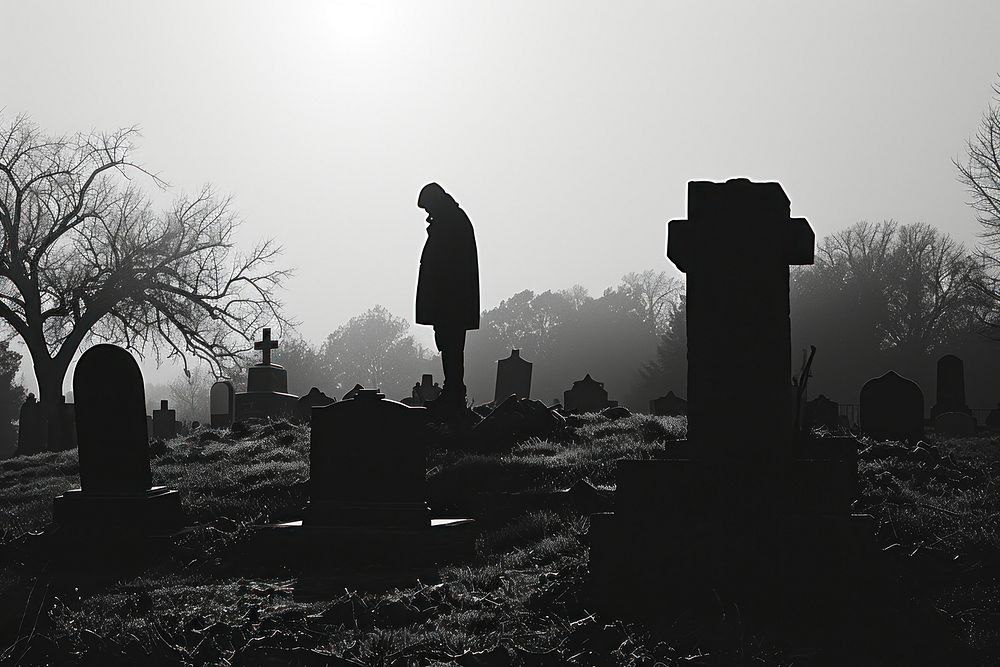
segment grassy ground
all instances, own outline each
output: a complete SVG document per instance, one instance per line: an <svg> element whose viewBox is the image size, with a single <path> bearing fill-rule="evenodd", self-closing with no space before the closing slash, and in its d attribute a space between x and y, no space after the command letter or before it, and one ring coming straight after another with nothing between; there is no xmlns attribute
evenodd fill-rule
<svg viewBox="0 0 1000 667"><path fill-rule="evenodd" d="M76 453L42 454L0 462L0 649L5 663L152 664L337 664L331 655L359 664L381 665L718 664L823 664L820 654L747 629L729 614L676 620L666 629L651 630L594 615L583 594L587 568L586 517L572 511L530 511L504 523L487 523L478 541L476 559L420 574L420 579L344 590L285 571L261 571L236 558L252 524L289 518L299 513L306 499L308 433L300 427L279 423L234 432L206 431L165 444L153 461L155 482L180 489L191 529L142 572L104 577L55 572L30 534L48 524L52 497L78 484ZM861 454L859 510L875 515L882 557L899 588L901 617L915 632L926 626L946 630L966 652L960 655L988 664L1000 658L998 583L994 574L1000 571L1000 503L996 491L1000 440L986 438L937 441L937 451L876 446ZM429 462L428 485L431 498L458 498L472 489L500 492L556 490L584 478L597 486L613 487L615 459L647 457L684 433L684 420L638 416L613 422L586 415L556 440L527 440L505 453L489 456L433 450Z"/></svg>

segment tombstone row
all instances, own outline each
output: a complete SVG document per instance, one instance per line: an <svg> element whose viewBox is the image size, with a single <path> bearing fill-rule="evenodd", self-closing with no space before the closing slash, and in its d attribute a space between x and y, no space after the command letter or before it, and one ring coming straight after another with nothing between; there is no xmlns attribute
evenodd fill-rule
<svg viewBox="0 0 1000 667"><path fill-rule="evenodd" d="M309 500L301 522L261 527L261 542L284 559L290 546L311 562L319 549L330 548L340 554L363 553L366 566L369 559L425 557L434 560L448 554L472 556L476 534L472 519L433 519L425 497L426 451L430 435L426 409L388 400L376 390L356 388L348 399L337 402L314 390L305 396L311 416ZM183 525L179 491L153 485L143 381L139 368L131 354L117 346L102 344L86 350L76 368L73 381L76 394L80 487L61 494L53 500L53 520L62 530L59 538L100 550L113 543L91 537L96 530L113 533L115 541L172 533ZM165 421L172 411L162 405L159 418Z"/></svg>

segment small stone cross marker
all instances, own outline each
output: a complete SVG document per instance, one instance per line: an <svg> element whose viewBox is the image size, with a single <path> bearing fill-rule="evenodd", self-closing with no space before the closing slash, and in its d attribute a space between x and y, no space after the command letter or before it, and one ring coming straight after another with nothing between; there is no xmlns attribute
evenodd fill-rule
<svg viewBox="0 0 1000 667"><path fill-rule="evenodd" d="M254 349L257 350L262 351L262 365L271 365L271 350L278 348L279 344L279 341L271 339L271 328L263 328L262 341L254 342Z"/></svg>

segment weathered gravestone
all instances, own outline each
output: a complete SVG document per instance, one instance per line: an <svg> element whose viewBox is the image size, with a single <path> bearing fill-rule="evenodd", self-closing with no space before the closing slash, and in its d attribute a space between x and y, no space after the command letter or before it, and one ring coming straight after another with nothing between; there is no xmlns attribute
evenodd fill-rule
<svg viewBox="0 0 1000 667"><path fill-rule="evenodd" d="M966 405L964 367L964 362L957 356L949 354L941 357L937 363L936 394L936 404L932 406L930 415L932 420L940 414L951 412L963 412L971 415L971 409Z"/></svg>
<svg viewBox="0 0 1000 667"><path fill-rule="evenodd" d="M650 401L650 413L656 416L682 416L687 414L688 402L684 399L675 395L673 391L669 391L667 395L661 397Z"/></svg>
<svg viewBox="0 0 1000 667"><path fill-rule="evenodd" d="M565 391L563 403L565 411L573 413L599 412L618 403L608 400L608 393L604 388L604 384L593 379L589 373L581 380L575 381L571 389Z"/></svg>
<svg viewBox="0 0 1000 667"><path fill-rule="evenodd" d="M511 395L515 395L521 399L530 398L530 390L533 364L523 359L520 355L520 349L512 349L508 358L497 361L497 367L494 404L498 406Z"/></svg>
<svg viewBox="0 0 1000 667"><path fill-rule="evenodd" d="M91 348L81 356L75 370L73 384L77 410L76 420L81 488L68 491L54 499L53 518L59 526L86 529L108 527L149 534L169 532L179 527L183 522L178 492L161 486L152 486L143 379L138 365L128 351L114 345L100 344Z"/></svg>
<svg viewBox="0 0 1000 667"><path fill-rule="evenodd" d="M977 426L975 418L970 414L963 412L945 412L937 415L933 422L935 433L940 436L959 437L972 437L976 435L977 431Z"/></svg>
<svg viewBox="0 0 1000 667"><path fill-rule="evenodd" d="M153 427L153 437L164 440L168 440L177 437L179 431L176 416L176 411L168 407L168 400L161 400L159 409L153 411L152 417Z"/></svg>
<svg viewBox="0 0 1000 667"><path fill-rule="evenodd" d="M736 179L724 183L692 182L688 184L688 219L669 222L667 255L687 276L688 394L688 440L666 446L660 460L618 461L615 513L591 516L591 583L600 605L620 615L639 615L687 608L691 600L739 599L742 609L812 610L823 615L854 575L852 556L870 543L851 536L870 530L870 518L851 518L850 507L855 490L857 449L850 438L830 438L826 444L795 445L789 310L789 264L812 264L814 235L805 218L790 218L790 204L780 185Z"/></svg>
<svg viewBox="0 0 1000 667"><path fill-rule="evenodd" d="M905 441L915 444L923 437L924 405L924 395L916 383L899 375L892 370L877 378L871 379L863 385L860 395L860 430L862 435L878 440L896 440Z"/></svg>
<svg viewBox="0 0 1000 667"><path fill-rule="evenodd" d="M271 339L271 328L264 328L261 341L255 342L255 349L262 352L262 363L254 365L248 369L246 392L236 394L234 420L241 421L250 418L294 419L298 397L287 392L287 371L279 365L271 363L271 351L278 347L279 341Z"/></svg>
<svg viewBox="0 0 1000 667"><path fill-rule="evenodd" d="M438 383L433 382L433 374L423 374L421 378L421 382L414 387L415 392L418 405L425 406L439 397L441 392L441 388Z"/></svg>
<svg viewBox="0 0 1000 667"><path fill-rule="evenodd" d="M839 414L839 404L833 401L821 393L818 397L805 403L805 424L807 428L819 427L832 428L838 428L841 424L841 420Z"/></svg>
<svg viewBox="0 0 1000 667"><path fill-rule="evenodd" d="M298 399L296 411L297 419L301 422L306 423L310 423L312 416L312 409L315 407L323 407L336 402L336 398L330 397L316 387L312 387L306 395Z"/></svg>
<svg viewBox="0 0 1000 667"><path fill-rule="evenodd" d="M286 558L315 562L317 553L330 553L335 560L331 564L409 563L472 555L476 533L472 519L433 519L426 501L426 451L430 435L427 425L427 410L388 400L377 389L355 389L351 398L312 409L310 460L309 499L303 520L258 529L256 548Z"/></svg>
<svg viewBox="0 0 1000 667"><path fill-rule="evenodd" d="M40 404L30 392L19 413L17 454L22 455L32 454L44 451L46 444L46 436L45 423Z"/></svg>
<svg viewBox="0 0 1000 667"><path fill-rule="evenodd" d="M235 390L231 382L227 380L222 380L214 383L211 388L210 395L210 416L212 428L226 428L232 425L234 413L234 402Z"/></svg>

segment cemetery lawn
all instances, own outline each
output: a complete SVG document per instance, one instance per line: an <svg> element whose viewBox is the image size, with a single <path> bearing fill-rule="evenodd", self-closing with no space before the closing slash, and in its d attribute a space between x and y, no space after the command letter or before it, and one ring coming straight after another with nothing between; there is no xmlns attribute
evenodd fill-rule
<svg viewBox="0 0 1000 667"><path fill-rule="evenodd" d="M79 484L76 452L48 453L0 461L0 664L213 664L532 665L823 664L822 652L774 632L760 631L723 610L640 626L596 615L585 595L588 552L586 512L567 505L545 506L544 495L586 480L598 488L613 489L615 459L649 457L685 433L684 419L638 416L612 421L589 415L571 419L567 431L549 439L529 439L495 455L433 450L428 461L428 490L434 507L457 513L484 501L472 491L498 494L530 491L540 504L482 525L475 559L392 580L391 574L372 578L359 590L347 590L342 577L298 577L288 568L263 568L244 557L251 524L297 519L307 498L308 430L282 422L204 431L154 447L153 482L179 489L190 528L143 570L119 577L85 576L52 568L35 533L49 524L52 497ZM860 664L894 664L887 656L906 655L905 643L922 634L956 658L952 664L1000 663L1000 501L996 486L1000 465L1000 437L940 440L922 449L865 442L859 463L860 493L856 511L875 515L880 559L887 578L884 606L897 627L885 629L885 646L855 656Z"/></svg>

